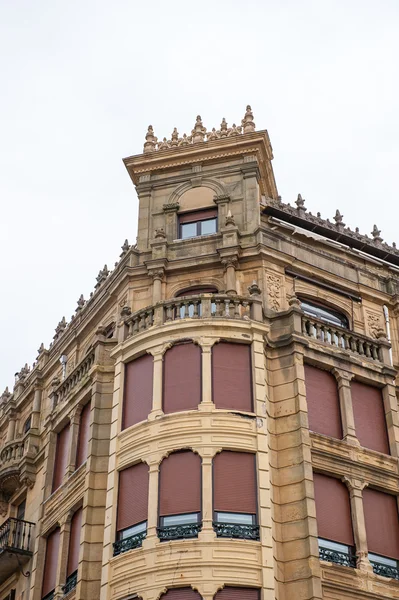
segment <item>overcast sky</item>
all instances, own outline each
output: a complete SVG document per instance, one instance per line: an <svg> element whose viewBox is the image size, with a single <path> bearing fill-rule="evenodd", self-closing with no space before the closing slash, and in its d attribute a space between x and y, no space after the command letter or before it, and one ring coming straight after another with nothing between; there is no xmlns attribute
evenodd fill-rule
<svg viewBox="0 0 399 600"><path fill-rule="evenodd" d="M207 128L218 127L223 116L239 125L248 103L252 105L257 129L268 129L275 155L273 164L279 192L285 202L294 202L299 191L306 200L307 209L331 218L339 207L347 225L369 234L375 222L387 242L399 241L398 222L399 104L398 100L399 0L223 0L182 1L92 0L0 0L0 174L1 330L0 393L26 361L31 365L42 340L47 348L63 314L69 321L81 293L88 297L100 268L117 260L125 237L133 244L136 237L137 197L121 159L141 152L147 127L151 122L158 138L168 137L176 125L180 134L191 131L198 113Z"/></svg>

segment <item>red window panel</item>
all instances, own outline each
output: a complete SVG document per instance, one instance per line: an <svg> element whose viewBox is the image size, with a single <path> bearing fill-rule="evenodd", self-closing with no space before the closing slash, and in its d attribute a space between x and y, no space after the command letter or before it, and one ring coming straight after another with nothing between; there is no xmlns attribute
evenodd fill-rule
<svg viewBox="0 0 399 600"><path fill-rule="evenodd" d="M214 457L213 464L213 479L214 511L241 513L253 514L257 514L257 499L256 468L255 455L248 453L227 451L223 451Z"/></svg>
<svg viewBox="0 0 399 600"><path fill-rule="evenodd" d="M70 430L69 424L57 434L57 439L56 452L54 468L53 479L52 491L55 491L62 483L66 470L68 464L69 452Z"/></svg>
<svg viewBox="0 0 399 600"><path fill-rule="evenodd" d="M42 598L55 589L56 584L56 580L58 560L60 537L60 529L57 528L48 536L46 546L46 552L43 583L42 590Z"/></svg>
<svg viewBox="0 0 399 600"><path fill-rule="evenodd" d="M369 552L392 558L399 560L399 529L397 497L369 488L363 489L363 501L368 548Z"/></svg>
<svg viewBox="0 0 399 600"><path fill-rule="evenodd" d="M331 373L314 367L309 365L305 365L305 375L306 393L308 410L309 430L333 437L337 439L342 439L342 429L340 409L337 381Z"/></svg>
<svg viewBox="0 0 399 600"><path fill-rule="evenodd" d="M136 524L147 520L148 508L148 490L149 482L148 465L144 463L139 463L120 471L119 476L118 510L117 513L117 530L121 531Z"/></svg>
<svg viewBox="0 0 399 600"><path fill-rule="evenodd" d="M216 408L253 412L252 387L251 354L251 347L248 345L225 342L220 342L213 347L212 352L212 376L213 398Z"/></svg>
<svg viewBox="0 0 399 600"><path fill-rule="evenodd" d="M165 353L163 365L164 378L163 385L163 410L165 414L194 409L197 409L201 399L201 348L190 341L189 343L176 344Z"/></svg>
<svg viewBox="0 0 399 600"><path fill-rule="evenodd" d="M351 546L354 545L349 492L345 484L338 479L317 473L313 473L314 484L314 488L318 534L319 537Z"/></svg>
<svg viewBox="0 0 399 600"><path fill-rule="evenodd" d="M76 462L75 468L77 469L80 466L86 461L88 454L88 449L90 429L91 404L89 401L82 410L80 418L78 441L77 449Z"/></svg>
<svg viewBox="0 0 399 600"><path fill-rule="evenodd" d="M356 381L351 382L351 391L356 434L359 441L362 446L385 454L389 454L389 447L387 431L387 426L381 389Z"/></svg>
<svg viewBox="0 0 399 600"><path fill-rule="evenodd" d="M79 560L80 544L80 538L81 534L82 524L83 509L79 508L74 514L72 518L71 523L69 546L67 569L67 578L78 569Z"/></svg>
<svg viewBox="0 0 399 600"><path fill-rule="evenodd" d="M125 380L123 409L122 426L122 430L127 428L135 424L146 420L152 408L153 390L153 356L148 354L135 359L125 365Z"/></svg>
<svg viewBox="0 0 399 600"><path fill-rule="evenodd" d="M175 452L162 461L160 468L160 491L159 496L160 500L159 515L164 516L201 512L201 458L193 452L189 451Z"/></svg>

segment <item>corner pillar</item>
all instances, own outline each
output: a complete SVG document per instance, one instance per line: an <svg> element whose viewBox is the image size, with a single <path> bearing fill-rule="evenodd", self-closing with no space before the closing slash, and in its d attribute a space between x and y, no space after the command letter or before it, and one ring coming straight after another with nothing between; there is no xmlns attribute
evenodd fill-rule
<svg viewBox="0 0 399 600"><path fill-rule="evenodd" d="M341 415L343 431L343 440L350 444L360 446L360 444L356 434L355 428L353 408L351 392L351 380L353 379L353 375L339 369L333 369L333 374L337 380Z"/></svg>
<svg viewBox="0 0 399 600"><path fill-rule="evenodd" d="M368 558L368 550L363 503L363 497L362 493L367 484L363 481L346 477L342 479L349 489L353 531L356 550L357 564L357 568L363 571L372 573L373 569Z"/></svg>

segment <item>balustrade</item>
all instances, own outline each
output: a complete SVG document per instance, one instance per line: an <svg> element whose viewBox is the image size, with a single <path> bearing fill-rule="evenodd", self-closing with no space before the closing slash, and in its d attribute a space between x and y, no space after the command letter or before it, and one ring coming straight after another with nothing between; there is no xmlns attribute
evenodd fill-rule
<svg viewBox="0 0 399 600"><path fill-rule="evenodd" d="M11 463L17 462L24 456L26 439L19 439L8 443L4 446L0 453L0 467L7 466Z"/></svg>
<svg viewBox="0 0 399 600"><path fill-rule="evenodd" d="M34 524L17 518L8 518L0 527L0 552L9 549L18 550L24 552L31 552L32 537Z"/></svg>
<svg viewBox="0 0 399 600"><path fill-rule="evenodd" d="M56 404L64 399L75 386L87 375L94 363L95 359L95 353L92 349L87 355L58 387L55 392L54 404Z"/></svg>

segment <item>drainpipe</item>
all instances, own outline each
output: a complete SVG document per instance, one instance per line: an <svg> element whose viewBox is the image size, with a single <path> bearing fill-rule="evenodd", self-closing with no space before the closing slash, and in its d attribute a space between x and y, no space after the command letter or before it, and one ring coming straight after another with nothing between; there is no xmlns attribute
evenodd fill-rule
<svg viewBox="0 0 399 600"><path fill-rule="evenodd" d="M385 321L387 335L387 339L391 344L390 324L389 313L388 309L386 305L383 305L383 309ZM392 349L392 346L389 350L390 362L392 366L393 364Z"/></svg>

